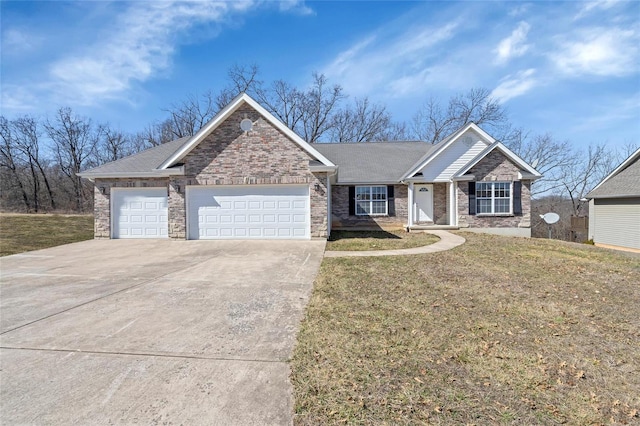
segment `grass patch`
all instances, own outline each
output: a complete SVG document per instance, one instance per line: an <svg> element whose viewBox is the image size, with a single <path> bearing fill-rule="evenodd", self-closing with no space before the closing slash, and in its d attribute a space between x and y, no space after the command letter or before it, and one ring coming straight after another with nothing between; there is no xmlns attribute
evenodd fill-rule
<svg viewBox="0 0 640 426"><path fill-rule="evenodd" d="M29 214L0 214L0 256L3 256L35 250L81 241L93 238L93 215L51 215Z"/></svg>
<svg viewBox="0 0 640 426"><path fill-rule="evenodd" d="M360 251L383 250L413 248L432 244L440 240L436 235L420 232L415 232L411 233L402 231L332 231L330 238L327 242L326 250L333 251Z"/></svg>
<svg viewBox="0 0 640 426"><path fill-rule="evenodd" d="M328 258L324 260L301 328L291 364L295 398L295 423L299 425L334 424L571 424L638 424L640 420L640 315L640 256L582 245L545 240L514 238L465 233L467 243L453 250L432 254L394 257Z"/></svg>

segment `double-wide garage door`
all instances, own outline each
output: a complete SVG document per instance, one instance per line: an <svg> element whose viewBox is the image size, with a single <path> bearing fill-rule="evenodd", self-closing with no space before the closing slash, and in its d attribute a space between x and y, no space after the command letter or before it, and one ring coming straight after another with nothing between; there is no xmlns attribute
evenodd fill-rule
<svg viewBox="0 0 640 426"><path fill-rule="evenodd" d="M310 235L310 212L309 189L307 185L275 185L271 186L255 185L246 186L218 186L212 187L192 186L186 187L188 239L308 239Z"/></svg>
<svg viewBox="0 0 640 426"><path fill-rule="evenodd" d="M167 188L112 188L112 238L168 238L168 230Z"/></svg>

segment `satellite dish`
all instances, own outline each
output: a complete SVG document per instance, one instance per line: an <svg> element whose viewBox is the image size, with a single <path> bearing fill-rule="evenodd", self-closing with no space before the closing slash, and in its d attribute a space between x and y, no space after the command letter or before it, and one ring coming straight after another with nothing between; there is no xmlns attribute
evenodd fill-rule
<svg viewBox="0 0 640 426"><path fill-rule="evenodd" d="M534 169L536 168L539 162L539 158L536 158L531 165Z"/></svg>
<svg viewBox="0 0 640 426"><path fill-rule="evenodd" d="M247 132L251 131L253 124L253 123L250 119L246 118L240 122L240 127L242 131Z"/></svg>
<svg viewBox="0 0 640 426"><path fill-rule="evenodd" d="M539 216L549 225L557 223L559 221L560 217L557 213L551 212Z"/></svg>

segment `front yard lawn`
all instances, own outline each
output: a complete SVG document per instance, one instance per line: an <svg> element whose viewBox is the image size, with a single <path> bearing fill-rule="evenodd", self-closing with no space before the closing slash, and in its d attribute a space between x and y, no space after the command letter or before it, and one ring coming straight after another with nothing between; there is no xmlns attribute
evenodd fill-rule
<svg viewBox="0 0 640 426"><path fill-rule="evenodd" d="M420 232L408 232L402 230L398 231L332 231L326 245L326 250L333 251L360 251L379 250L402 249L418 247L432 244L440 240L436 235Z"/></svg>
<svg viewBox="0 0 640 426"><path fill-rule="evenodd" d="M4 256L28 251L41 249L74 242L93 239L93 216L87 215L26 214L0 214L0 256Z"/></svg>
<svg viewBox="0 0 640 426"><path fill-rule="evenodd" d="M464 233L467 243L450 251L414 256L330 258L324 259L299 335L291 364L295 398L295 423L300 425L335 424L571 424L640 424L640 256L563 242Z"/></svg>

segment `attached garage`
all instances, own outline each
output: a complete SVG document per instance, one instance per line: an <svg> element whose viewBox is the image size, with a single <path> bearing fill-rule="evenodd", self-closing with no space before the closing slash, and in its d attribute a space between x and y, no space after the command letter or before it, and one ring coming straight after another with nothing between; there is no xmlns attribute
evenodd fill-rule
<svg viewBox="0 0 640 426"><path fill-rule="evenodd" d="M624 199L595 199L593 208L592 221L594 227L593 232L593 239L597 244L609 246L617 246L640 250L640 198L628 198Z"/></svg>
<svg viewBox="0 0 640 426"><path fill-rule="evenodd" d="M112 219L112 238L168 238L168 221L167 188L113 188L111 193Z"/></svg>
<svg viewBox="0 0 640 426"><path fill-rule="evenodd" d="M310 239L310 201L308 185L240 185L236 186L186 186L188 239Z"/></svg>

